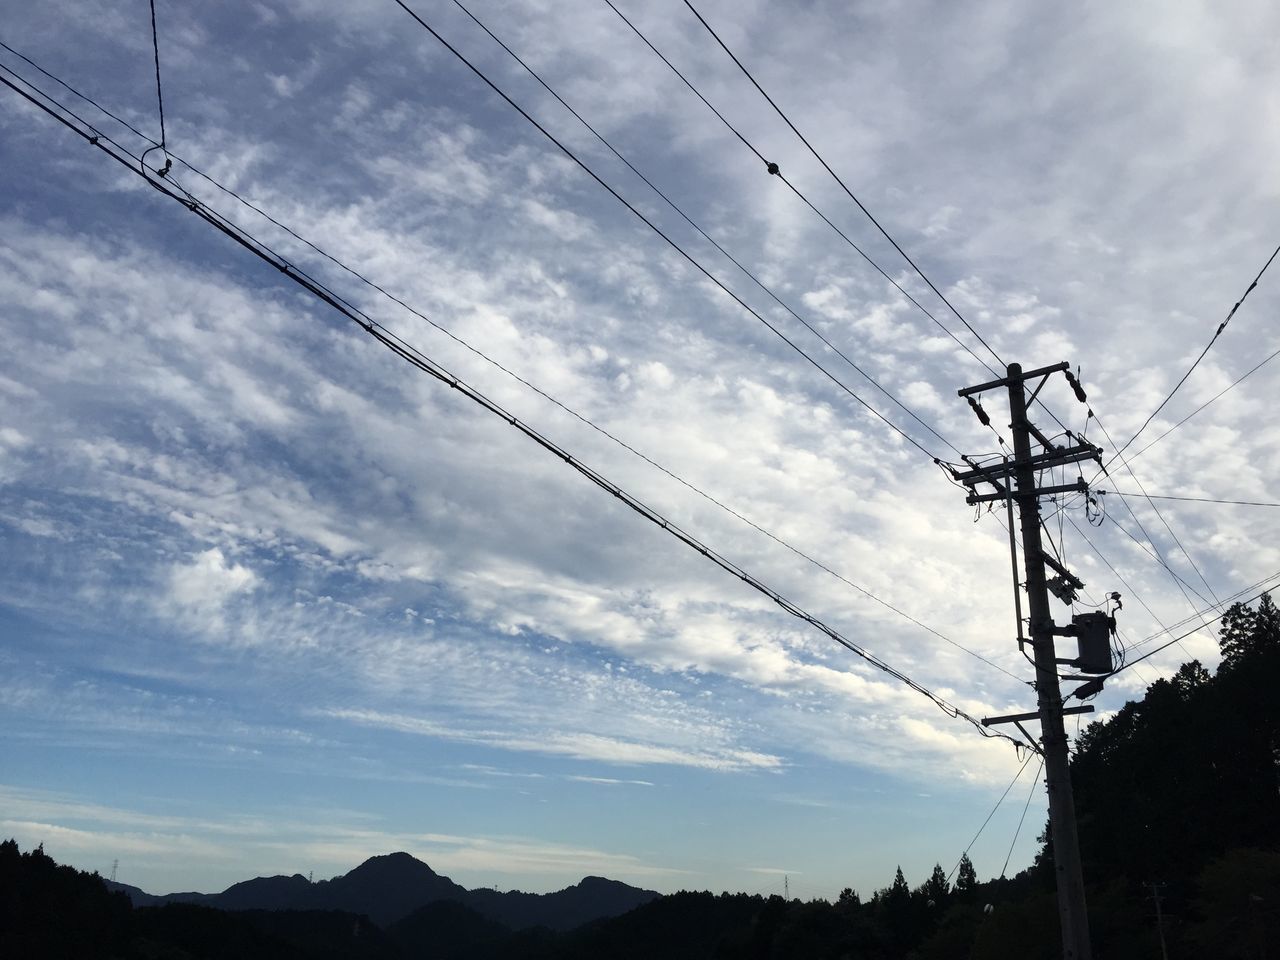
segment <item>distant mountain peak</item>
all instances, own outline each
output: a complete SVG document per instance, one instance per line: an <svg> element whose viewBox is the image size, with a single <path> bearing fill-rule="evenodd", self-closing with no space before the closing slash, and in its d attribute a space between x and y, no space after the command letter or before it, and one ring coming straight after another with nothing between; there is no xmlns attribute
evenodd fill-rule
<svg viewBox="0 0 1280 960"><path fill-rule="evenodd" d="M396 852L388 854L370 857L342 877L335 878L334 882L350 879L366 880L371 877L397 878L425 880L444 879L427 864L406 852Z"/></svg>

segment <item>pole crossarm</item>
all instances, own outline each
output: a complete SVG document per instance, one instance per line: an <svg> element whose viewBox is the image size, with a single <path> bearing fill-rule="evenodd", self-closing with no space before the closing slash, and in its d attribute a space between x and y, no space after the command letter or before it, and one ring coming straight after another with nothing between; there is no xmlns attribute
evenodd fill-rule
<svg viewBox="0 0 1280 960"><path fill-rule="evenodd" d="M1056 372L1063 372L1071 369L1068 360L1060 363L1023 372L1019 368L1019 372L1016 376L1011 373L1004 378L965 388L959 390L957 395L963 398L990 390L999 387L1006 387L1014 382L1021 383L1037 377L1049 375ZM1008 368L1011 370L1019 365L1013 364Z"/></svg>
<svg viewBox="0 0 1280 960"><path fill-rule="evenodd" d="M1087 492L1089 488L1087 483L1081 478L1072 483L1045 487L1034 487L1024 491L1020 490L1012 494L1004 490L991 494L971 494L966 497L966 503L971 505L977 503L1009 499L1020 500L1030 498L1038 498L1039 496L1065 492Z"/></svg>
<svg viewBox="0 0 1280 960"><path fill-rule="evenodd" d="M1017 723L1022 721L1041 720L1041 714L1037 711L1025 713L1006 715L981 719L983 726L997 725L1007 723ZM1076 707L1062 708L1060 712L1063 716L1079 714L1086 714L1095 712L1095 707L1091 703Z"/></svg>
<svg viewBox="0 0 1280 960"><path fill-rule="evenodd" d="M1042 470L1090 459L1101 461L1102 448L1090 443L1084 443L1067 448L1058 448L1033 456L1027 462L1011 461L978 467L972 470L953 474L954 479L967 485L982 482L991 482L995 479L1005 479L1013 475L1018 468L1029 465L1034 470Z"/></svg>

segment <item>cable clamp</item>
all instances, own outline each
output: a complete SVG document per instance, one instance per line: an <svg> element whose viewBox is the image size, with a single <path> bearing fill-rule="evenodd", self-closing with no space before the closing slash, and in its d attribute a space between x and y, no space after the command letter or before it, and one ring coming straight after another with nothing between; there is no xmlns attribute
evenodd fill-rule
<svg viewBox="0 0 1280 960"><path fill-rule="evenodd" d="M780 175L780 169L777 163L773 162L766 162L767 172L771 175Z"/></svg>

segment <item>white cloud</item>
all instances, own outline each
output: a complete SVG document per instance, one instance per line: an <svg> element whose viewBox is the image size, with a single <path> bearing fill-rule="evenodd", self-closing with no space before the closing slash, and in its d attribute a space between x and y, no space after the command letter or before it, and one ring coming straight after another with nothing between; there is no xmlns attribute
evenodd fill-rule
<svg viewBox="0 0 1280 960"><path fill-rule="evenodd" d="M258 576L247 566L236 563L229 564L221 549L213 547L195 556L189 563L176 565L171 569L168 595L164 602L175 607L183 615L219 628L223 625L223 611L228 602L238 595L252 591L259 582Z"/></svg>

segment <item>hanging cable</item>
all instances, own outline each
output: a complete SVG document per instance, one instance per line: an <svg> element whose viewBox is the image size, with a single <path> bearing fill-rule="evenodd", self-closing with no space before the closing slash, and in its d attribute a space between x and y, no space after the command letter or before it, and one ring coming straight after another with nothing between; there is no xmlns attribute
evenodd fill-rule
<svg viewBox="0 0 1280 960"><path fill-rule="evenodd" d="M1005 860L1000 873L1000 878L1004 878L1015 845L1022 827L1041 772L1045 762L1041 759L1039 767L1028 792L1027 798ZM1077 714L1077 737L1079 730L1079 718Z"/></svg>
<svg viewBox="0 0 1280 960"><path fill-rule="evenodd" d="M1217 599L1212 587L1167 520L1151 498L1147 498L1147 503L1162 523L1176 544L1215 600ZM1159 553L1154 542L1126 500L1121 499L1124 505L1154 549ZM1121 463L1145 497L1145 488L1127 459L1121 458ZM1102 421L1095 416L1099 426L1103 431L1104 435L1114 448L1114 442ZM1164 561L1162 557L1158 557L1159 561L1172 575L1173 571ZM1110 462L1114 462L1117 457L1113 456ZM1175 578L1180 584L1181 581L1175 574ZM1103 467L1103 472L1106 472L1106 467ZM1191 605L1194 610L1194 604Z"/></svg>
<svg viewBox="0 0 1280 960"><path fill-rule="evenodd" d="M760 161L771 175L777 176L807 207L821 219L848 245L907 300L977 362L995 376L1000 375L911 294L844 231L814 204L784 175L776 163L767 160L761 152L716 108L672 61L664 54L610 0L603 0L610 8L636 35Z"/></svg>
<svg viewBox="0 0 1280 960"><path fill-rule="evenodd" d="M1180 589L1192 610L1197 609L1186 591L1191 591L1201 603L1209 604L1209 600L1205 597L1174 570L1155 546L1124 497L1120 499L1136 523L1146 539L1145 543L1122 525L1108 512L1103 519L1108 520L1140 548L1143 552L1166 572ZM1211 594L1214 606L1219 605L1216 595Z"/></svg>
<svg viewBox="0 0 1280 960"><path fill-rule="evenodd" d="M1206 401L1163 433L1129 457L1130 462L1140 456L1201 412L1269 362L1280 355L1280 349L1277 349L1225 388Z"/></svg>
<svg viewBox="0 0 1280 960"><path fill-rule="evenodd" d="M1085 541L1093 551L1127 590L1127 595L1136 600L1153 620L1163 628L1165 628L1165 624L1152 610L1141 596L1118 571L1092 541L1078 526L1072 518L1068 516L1068 522Z"/></svg>
<svg viewBox="0 0 1280 960"><path fill-rule="evenodd" d="M647 176L643 173L517 54L466 6L459 0L453 0L454 4L510 56L539 84L583 125L595 138L663 200L667 205L769 297L904 412L958 456L961 451L903 403L838 347L818 329L784 301L752 271L711 236Z"/></svg>
<svg viewBox="0 0 1280 960"><path fill-rule="evenodd" d="M203 203L171 180L156 179L138 157L110 138L97 131L70 110L47 97L33 95L2 76L0 82L127 169L146 181L154 190L176 202L364 330L368 335L411 365L454 390L489 413L495 415L646 520L654 524L776 604L788 614L809 624L878 670L920 693L953 718L966 721L984 738L1006 740L1020 748L1028 745L1008 735L986 729L980 721L823 622L611 481L490 398L413 347L384 326L231 221Z"/></svg>
<svg viewBox="0 0 1280 960"><path fill-rule="evenodd" d="M773 109L861 211L934 293L1002 367L1007 365L1001 357L956 308L851 190L759 83L741 61L725 43L689 0L684 0L685 4Z"/></svg>
<svg viewBox="0 0 1280 960"><path fill-rule="evenodd" d="M1147 427L1184 384L1223 332L1242 304L1256 287L1267 270L1280 253L1280 246L1277 246L1249 286L1228 312L1226 317L1218 326L1209 341L1199 355L1168 394L1139 428L1122 447L1118 449L1109 462L1120 456L1144 431Z"/></svg>
<svg viewBox="0 0 1280 960"><path fill-rule="evenodd" d="M1027 757L986 818L962 853L956 864L948 874L947 881L949 882L972 847L977 841L1008 795L1022 775L1032 759L1038 753L1032 752Z"/></svg>
<svg viewBox="0 0 1280 960"><path fill-rule="evenodd" d="M957 649L1019 682L1025 682L1006 668L921 621L790 543L682 477L483 352L467 341L295 231L240 194L216 180L175 153L172 158L194 174L229 196L332 263L343 271L428 324L479 358L678 483L809 563L888 610ZM146 135L0 40L0 46L19 57L47 77L146 140ZM944 467L943 474L949 478Z"/></svg>
<svg viewBox="0 0 1280 960"><path fill-rule="evenodd" d="M1142 656L1130 661L1122 667L1103 675L1099 679L1108 679L1123 671L1128 669L1175 644L1181 645L1181 641L1206 628L1209 624L1219 621L1226 615L1225 611L1217 614L1206 623L1176 637L1150 651ZM1277 582L1242 602L1246 604L1254 602L1275 589L1280 582L1280 575L1272 576Z"/></svg>
<svg viewBox="0 0 1280 960"><path fill-rule="evenodd" d="M1152 499L1227 505L1235 505L1276 508L1280 506L1280 502L1252 501L1198 497L1166 495L1134 494L1136 493L1115 490L1111 491L1099 490L1098 495L1105 495L1110 494L1121 497L1131 497L1146 496Z"/></svg>
<svg viewBox="0 0 1280 960"><path fill-rule="evenodd" d="M156 19L155 0L150 0L150 11L156 83L156 89L161 136L158 146L165 156L165 165L157 172L162 176L166 175L171 168L172 163L167 150L167 140L161 78Z"/></svg>
<svg viewBox="0 0 1280 960"><path fill-rule="evenodd" d="M586 173L663 240L693 267L850 397L931 460L939 459L913 437L887 418L809 354L798 344L751 306L624 197L520 105L471 61L402 0L392 0L495 93L541 133L569 159Z"/></svg>
<svg viewBox="0 0 1280 960"><path fill-rule="evenodd" d="M1192 615L1172 624L1168 627L1156 632L1141 640L1131 644L1131 649L1135 650L1186 626L1194 621L1203 621L1207 614L1213 613L1218 607L1211 607L1198 611ZM1223 606L1232 605L1242 597L1257 589L1270 581L1280 579L1280 571L1273 574L1243 588L1230 596L1224 598Z"/></svg>

